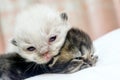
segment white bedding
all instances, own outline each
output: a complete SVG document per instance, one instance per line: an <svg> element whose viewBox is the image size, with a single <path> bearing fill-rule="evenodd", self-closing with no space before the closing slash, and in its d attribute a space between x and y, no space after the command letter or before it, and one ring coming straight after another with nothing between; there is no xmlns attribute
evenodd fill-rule
<svg viewBox="0 0 120 80"><path fill-rule="evenodd" d="M94 42L95 50L96 48L95 55L96 53L99 57L98 61L95 67L88 68L77 72L72 74L47 74L36 76L25 80L120 80L120 29L116 29L118 30L115 30L98 39L95 41Z"/></svg>

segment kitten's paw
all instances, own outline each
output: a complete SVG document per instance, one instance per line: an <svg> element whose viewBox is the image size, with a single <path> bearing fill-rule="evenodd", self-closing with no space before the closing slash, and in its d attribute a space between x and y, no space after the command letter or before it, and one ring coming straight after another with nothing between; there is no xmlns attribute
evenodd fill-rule
<svg viewBox="0 0 120 80"><path fill-rule="evenodd" d="M69 66L72 66L74 68L80 66L84 63L83 60L74 59L70 62Z"/></svg>
<svg viewBox="0 0 120 80"><path fill-rule="evenodd" d="M94 66L98 60L98 55L97 57L96 55L92 57L92 66Z"/></svg>
<svg viewBox="0 0 120 80"><path fill-rule="evenodd" d="M90 65L89 64L84 62L82 66L81 64L80 70L90 67Z"/></svg>
<svg viewBox="0 0 120 80"><path fill-rule="evenodd" d="M68 64L67 68L61 73L72 73L77 71L81 69L80 68L83 64L83 60L74 59Z"/></svg>

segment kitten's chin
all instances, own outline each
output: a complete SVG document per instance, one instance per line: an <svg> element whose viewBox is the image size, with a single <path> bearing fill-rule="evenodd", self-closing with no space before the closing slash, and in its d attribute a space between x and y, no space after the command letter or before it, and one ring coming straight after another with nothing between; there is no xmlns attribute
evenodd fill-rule
<svg viewBox="0 0 120 80"><path fill-rule="evenodd" d="M52 55L48 54L44 54L43 56L35 61L37 64L45 64L49 63L52 59Z"/></svg>

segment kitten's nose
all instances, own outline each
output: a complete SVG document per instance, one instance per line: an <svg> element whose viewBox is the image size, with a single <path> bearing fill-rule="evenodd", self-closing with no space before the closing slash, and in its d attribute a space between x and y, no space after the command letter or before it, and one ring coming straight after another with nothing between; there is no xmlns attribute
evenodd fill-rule
<svg viewBox="0 0 120 80"><path fill-rule="evenodd" d="M40 54L43 54L48 53L48 47L42 47L40 50Z"/></svg>
<svg viewBox="0 0 120 80"><path fill-rule="evenodd" d="M48 54L50 52L48 51L41 54L43 55L43 56Z"/></svg>
<svg viewBox="0 0 120 80"><path fill-rule="evenodd" d="M49 51L44 51L39 53L42 55L47 54L48 54Z"/></svg>
<svg viewBox="0 0 120 80"><path fill-rule="evenodd" d="M52 56L50 55L48 51L43 54L41 55L45 58L44 59L48 61L51 60Z"/></svg>

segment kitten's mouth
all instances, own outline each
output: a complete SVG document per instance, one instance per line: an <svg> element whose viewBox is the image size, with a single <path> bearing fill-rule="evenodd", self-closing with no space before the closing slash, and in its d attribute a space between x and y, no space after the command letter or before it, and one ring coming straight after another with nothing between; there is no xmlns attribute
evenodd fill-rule
<svg viewBox="0 0 120 80"><path fill-rule="evenodd" d="M48 50L47 52L46 52L43 54L42 55L45 60L50 61L52 58L52 54L51 56Z"/></svg>

